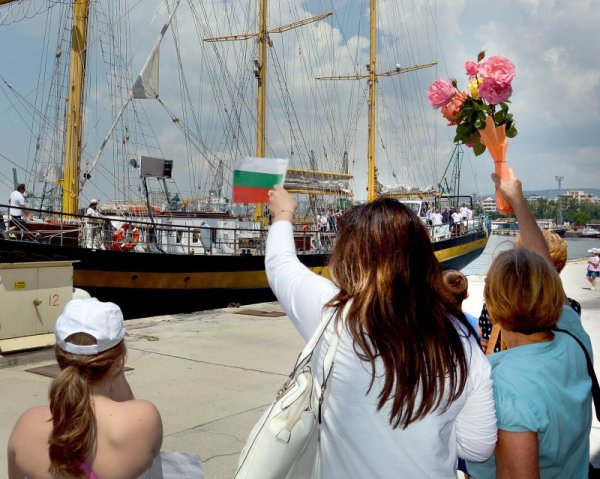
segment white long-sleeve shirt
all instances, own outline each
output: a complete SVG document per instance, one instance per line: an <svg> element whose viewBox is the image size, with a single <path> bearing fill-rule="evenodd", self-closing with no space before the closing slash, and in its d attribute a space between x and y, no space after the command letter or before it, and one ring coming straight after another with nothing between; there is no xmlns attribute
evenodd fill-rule
<svg viewBox="0 0 600 479"><path fill-rule="evenodd" d="M391 427L389 423L389 407L377 411L377 397L383 386L383 366L379 361L376 365L377 376L369 395L367 391L371 378L370 364L360 360L354 351L351 337L344 328L338 347L323 406L323 421L320 432L319 457L315 477L320 479L375 478L405 477L409 478L456 479L457 457L478 461L484 460L492 455L496 441L496 423L489 363L472 337L465 337L463 341L468 357L468 378L463 394L445 411L435 411L404 429ZM305 339L310 338L320 322L323 314L331 314L331 310L323 312L323 306L339 291L331 281L312 272L299 261L296 255L291 224L286 221L277 221L271 226L266 247L266 269L269 282L281 305ZM333 327L331 323L311 361L316 377L316 387L320 388L324 355L332 336Z"/></svg>

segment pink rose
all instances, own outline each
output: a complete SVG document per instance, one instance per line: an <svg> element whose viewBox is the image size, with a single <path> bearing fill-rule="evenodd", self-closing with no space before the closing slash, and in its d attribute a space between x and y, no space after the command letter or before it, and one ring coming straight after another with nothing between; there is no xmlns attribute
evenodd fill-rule
<svg viewBox="0 0 600 479"><path fill-rule="evenodd" d="M476 63L472 61L467 61L465 64L465 68L467 75L471 78L475 77L477 75L479 68L479 64Z"/></svg>
<svg viewBox="0 0 600 479"><path fill-rule="evenodd" d="M499 84L510 84L515 76L515 67L509 59L503 56L492 56L479 65L479 74L484 80L489 79L493 80Z"/></svg>
<svg viewBox="0 0 600 479"><path fill-rule="evenodd" d="M481 98L491 105L497 105L507 100L512 94L512 86L508 83L499 83L492 79L488 78L484 78L482 83L479 87L479 94Z"/></svg>
<svg viewBox="0 0 600 479"><path fill-rule="evenodd" d="M467 98L467 94L459 91L460 92L456 92L452 98L441 110L444 117L449 121L449 125L455 125L459 122L454 117L459 113Z"/></svg>
<svg viewBox="0 0 600 479"><path fill-rule="evenodd" d="M454 94L454 89L451 83L442 79L438 79L429 86L428 93L428 99L435 110L442 107L448 103L452 98Z"/></svg>

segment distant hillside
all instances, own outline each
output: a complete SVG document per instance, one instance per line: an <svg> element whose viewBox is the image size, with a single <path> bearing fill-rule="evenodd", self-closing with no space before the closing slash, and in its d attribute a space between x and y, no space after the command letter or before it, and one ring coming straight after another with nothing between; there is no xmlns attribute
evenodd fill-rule
<svg viewBox="0 0 600 479"><path fill-rule="evenodd" d="M525 190L524 193L525 196L532 195L542 195L549 199L553 199L557 197L558 193L558 188L553 189L539 190ZM562 189L561 192L563 194L570 190L583 190L587 193L596 196L600 197L600 189L596 188L568 188L566 189ZM491 193L481 195L484 197L493 196L496 194L493 192Z"/></svg>

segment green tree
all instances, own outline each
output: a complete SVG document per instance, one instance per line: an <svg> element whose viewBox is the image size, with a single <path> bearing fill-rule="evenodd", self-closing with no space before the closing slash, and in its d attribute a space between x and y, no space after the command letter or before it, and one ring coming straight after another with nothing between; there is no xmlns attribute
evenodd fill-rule
<svg viewBox="0 0 600 479"><path fill-rule="evenodd" d="M592 218L590 213L586 212L576 212L573 216L572 221L570 218L568 221L573 224L580 225L584 225L590 222Z"/></svg>

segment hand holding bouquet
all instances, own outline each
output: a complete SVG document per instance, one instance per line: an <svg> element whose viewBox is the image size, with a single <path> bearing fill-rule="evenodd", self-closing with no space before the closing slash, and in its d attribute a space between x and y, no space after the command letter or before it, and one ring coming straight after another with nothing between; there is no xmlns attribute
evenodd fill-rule
<svg viewBox="0 0 600 479"><path fill-rule="evenodd" d="M508 100L512 94L512 81L515 75L514 65L504 56L493 56L484 61L485 53L480 51L476 62L466 61L465 67L469 80L467 87L468 93L458 89L456 80L449 81L438 79L428 89L428 99L435 109L441 108L442 115L449 121L449 125L456 125L456 133L454 141L472 147L476 156L481 155L487 148L495 163L495 173L503 179L507 175L506 152L508 146L506 137L513 138L517 133L512 115L508 111ZM497 189L496 196L496 203L499 212L505 214L513 210Z"/></svg>

